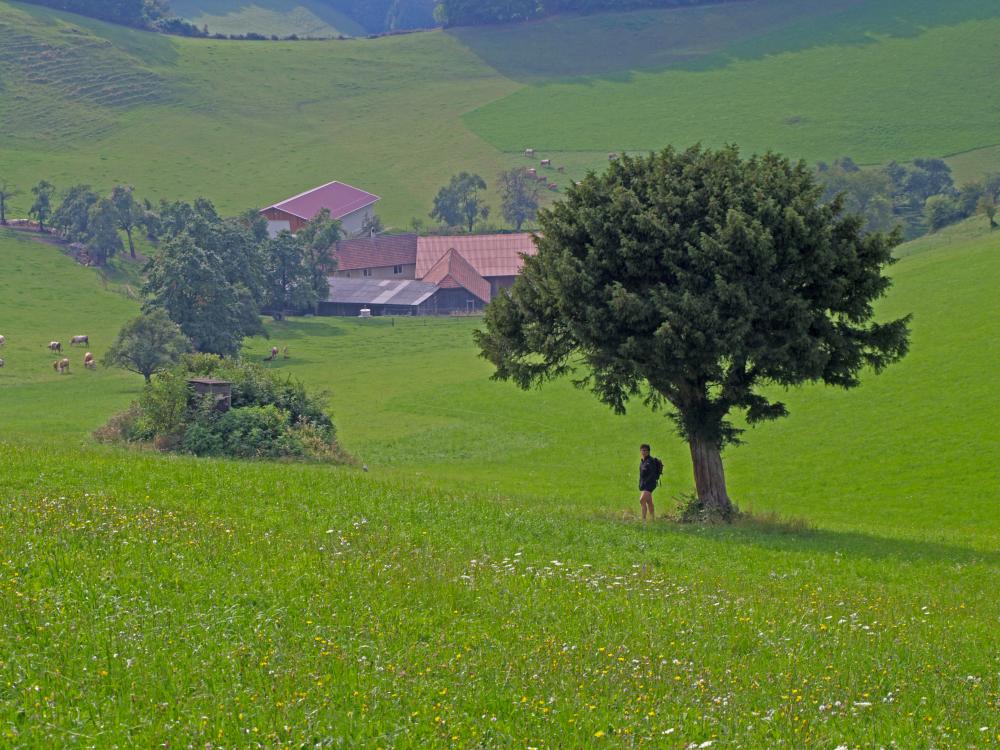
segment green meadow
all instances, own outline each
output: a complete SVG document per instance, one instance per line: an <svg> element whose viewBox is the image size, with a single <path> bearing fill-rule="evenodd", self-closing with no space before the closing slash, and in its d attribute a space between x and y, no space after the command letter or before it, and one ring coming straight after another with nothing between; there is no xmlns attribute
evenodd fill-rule
<svg viewBox="0 0 1000 750"><path fill-rule="evenodd" d="M142 377L113 369L86 370L69 337L86 332L98 358L139 305L140 266L121 258L100 274L18 232L0 231L0 498L0 747L399 748L1000 748L999 466L995 279L1000 275L1000 234L978 217L899 247L881 318L913 313L911 354L851 392L811 385L783 393L792 416L751 430L725 456L730 493L749 516L730 526L690 526L637 519L636 446L648 441L667 467L656 505L661 515L693 487L688 451L664 417L636 404L620 418L565 381L527 392L492 380L470 337L480 318L266 320L267 338L249 339L242 355L261 361L274 344L291 354L265 365L323 392L353 466L211 460L96 444L90 433L141 393ZM228 42L164 37L0 0L0 177L25 190L44 176L57 185L132 183L143 198L212 198L225 213L264 204L333 178L383 195L380 213L396 227L425 214L438 187L463 168L490 176L525 160L526 145L567 168L553 177L561 185L607 163L607 152L729 141L813 160L849 155L867 163L946 155L960 182L1000 168L996 75L1000 17L996 3L868 0L758 0L712 7L547 19L521 27L447 30L376 39L292 43ZM259 0L252 11L265 24L286 6L311 7L308 1ZM62 340L72 371L58 376L46 343ZM234 3L192 0L188 5L223 16ZM22 216L29 202L22 192L11 213Z"/></svg>
<svg viewBox="0 0 1000 750"><path fill-rule="evenodd" d="M1000 236L978 219L902 247L882 316L913 312L913 351L903 362L851 392L815 387L789 391L790 418L751 431L726 457L731 493L754 517L731 527L690 527L637 521L634 485L636 443L647 439L668 466L659 511L692 486L686 450L663 418L638 406L619 418L564 382L528 394L491 380L470 339L479 319L300 319L268 324L270 338L250 341L244 356L261 359L272 344L288 345L292 357L269 365L326 392L342 443L367 468L204 460L96 445L88 433L140 392L142 378L118 371L74 369L63 377L51 371L46 341L86 331L99 355L137 304L127 293L134 268L117 268L110 281L13 232L0 233L0 331L8 337L0 379L0 549L0 732L11 747L197 745L252 747L690 747L902 747L985 748L1000 745L1000 655L996 648L999 524L995 381L995 285L1000 265Z"/></svg>
<svg viewBox="0 0 1000 750"><path fill-rule="evenodd" d="M210 33L243 34L250 32L269 35L287 36L292 34L320 38L364 34L364 29L346 15L335 10L325 3L305 0L171 0L171 11L200 27L207 26Z"/></svg>
<svg viewBox="0 0 1000 750"><path fill-rule="evenodd" d="M903 14L891 0L758 0L718 6L548 19L524 26L434 31L386 38L266 43L175 38L149 34L7 0L0 1L0 173L23 191L11 205L22 216L30 204L26 190L43 177L63 188L82 180L102 189L128 182L144 197L178 199L208 196L226 213L264 205L335 178L358 185L384 197L379 210L388 225L405 228L412 217L426 217L436 190L460 170L478 171L490 181L501 169L530 163L519 154L528 145L566 169L551 179L562 186L605 163L609 151L656 149L673 144L737 142L748 152L772 148L796 158L831 160L846 154L865 164L947 155L961 179L973 179L998 166L995 71L1000 10L988 0L912 1ZM233 4L203 1L205 12L221 12ZM253 8L286 6L270 0Z"/></svg>

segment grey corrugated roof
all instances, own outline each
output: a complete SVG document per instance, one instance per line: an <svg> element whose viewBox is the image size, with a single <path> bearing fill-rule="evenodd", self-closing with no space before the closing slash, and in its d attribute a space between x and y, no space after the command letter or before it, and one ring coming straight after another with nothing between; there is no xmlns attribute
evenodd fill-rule
<svg viewBox="0 0 1000 750"><path fill-rule="evenodd" d="M349 304L402 305L417 306L437 291L438 287L434 284L414 280L356 279L337 277L328 277L329 289L328 302Z"/></svg>

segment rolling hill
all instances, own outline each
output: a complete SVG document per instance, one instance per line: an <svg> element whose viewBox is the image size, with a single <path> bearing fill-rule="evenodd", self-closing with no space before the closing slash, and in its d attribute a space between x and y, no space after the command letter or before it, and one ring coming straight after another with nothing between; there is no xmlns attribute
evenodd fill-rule
<svg viewBox="0 0 1000 750"><path fill-rule="evenodd" d="M437 31L373 40L264 43L171 38L135 31L4 0L0 3L0 86L0 163L5 177L23 189L46 177L61 187L84 180L102 188L125 181L149 198L210 196L225 212L264 205L336 177L384 196L380 211L390 225L405 227L412 216L425 217L435 191L459 170L474 170L489 178L505 167L528 164L519 151L532 145L567 171L551 175L562 185L605 162L608 151L649 149L672 143L736 141L749 151L777 147L794 157L830 160L845 153L868 163L952 154L967 178L997 167L996 87L991 85L1000 12L993 3L970 0L946 4L919 0L901 14L892 2L756 0L729 6L548 19L525 26ZM13 203L17 212L27 209L24 194Z"/></svg>

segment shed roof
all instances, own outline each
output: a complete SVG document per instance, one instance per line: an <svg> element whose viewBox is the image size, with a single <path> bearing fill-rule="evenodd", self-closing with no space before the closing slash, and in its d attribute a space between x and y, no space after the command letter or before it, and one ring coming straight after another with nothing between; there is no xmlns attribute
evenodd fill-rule
<svg viewBox="0 0 1000 750"><path fill-rule="evenodd" d="M415 264L417 252L417 234L379 235L346 240L337 243L336 250L339 271L347 271L368 268Z"/></svg>
<svg viewBox="0 0 1000 750"><path fill-rule="evenodd" d="M282 201L264 209L278 209L307 221L311 220L324 208L328 209L332 219L339 219L362 208L371 205L380 200L380 197L344 183L333 181Z"/></svg>
<svg viewBox="0 0 1000 750"><path fill-rule="evenodd" d="M328 302L333 303L418 306L438 290L438 285L421 281L411 280L392 280L352 279L337 277L328 277L329 287Z"/></svg>
<svg viewBox="0 0 1000 750"><path fill-rule="evenodd" d="M504 234L441 236L418 237L415 274L418 279L423 278L438 261L451 249L457 250L481 277L502 277L519 275L523 262L520 254L533 255L537 252L532 232Z"/></svg>
<svg viewBox="0 0 1000 750"><path fill-rule="evenodd" d="M451 247L423 277L423 281L436 284L442 288L463 288L473 294L484 302L490 302L491 284L483 278L457 250Z"/></svg>

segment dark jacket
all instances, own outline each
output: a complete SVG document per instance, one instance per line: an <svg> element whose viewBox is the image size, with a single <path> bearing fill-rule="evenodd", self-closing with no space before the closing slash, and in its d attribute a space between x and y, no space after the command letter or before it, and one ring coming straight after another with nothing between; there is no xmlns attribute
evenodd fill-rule
<svg viewBox="0 0 1000 750"><path fill-rule="evenodd" d="M655 490L658 482L656 462L652 455L640 460L639 473L639 487L640 491L651 491Z"/></svg>

